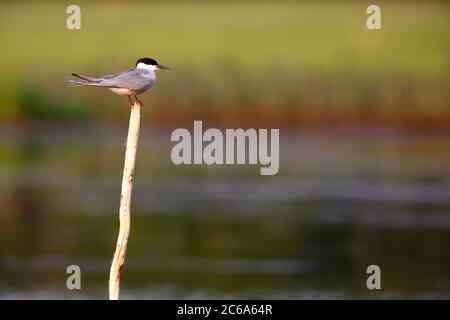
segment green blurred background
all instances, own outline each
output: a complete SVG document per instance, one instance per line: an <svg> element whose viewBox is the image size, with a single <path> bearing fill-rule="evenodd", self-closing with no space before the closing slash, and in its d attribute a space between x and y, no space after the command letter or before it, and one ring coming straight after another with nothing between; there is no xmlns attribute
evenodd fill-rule
<svg viewBox="0 0 450 320"><path fill-rule="evenodd" d="M0 218L0 298L105 298L109 265L118 229L118 203L129 108L127 99L104 90L67 87L64 83L72 71L94 76L114 73L131 68L139 57L150 56L173 70L159 72L156 85L144 95L143 125L134 192L132 231L122 283L124 298L450 298L450 3L443 1L412 2L400 1L378 1L382 11L382 31L367 30L367 1L158 1L77 1L81 9L81 30L66 29L68 1L0 1ZM170 159L170 132L177 127L192 128L192 120L203 120L203 127L231 128L235 127L280 128L280 173L272 177L260 177L255 166L174 166ZM65 268L72 263L82 267L82 291L68 291L65 286ZM381 265L383 291L367 291L365 269L370 264Z"/></svg>

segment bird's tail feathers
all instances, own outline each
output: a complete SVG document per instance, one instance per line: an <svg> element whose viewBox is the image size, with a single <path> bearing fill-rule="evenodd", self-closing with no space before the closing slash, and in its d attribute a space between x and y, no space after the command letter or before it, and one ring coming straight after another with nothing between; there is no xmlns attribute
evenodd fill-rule
<svg viewBox="0 0 450 320"><path fill-rule="evenodd" d="M97 83L101 81L101 79L99 79L92 77L87 76L75 73L71 73L71 75L80 79L90 82L95 82Z"/></svg>
<svg viewBox="0 0 450 320"><path fill-rule="evenodd" d="M115 85L108 83L103 83L91 82L76 80L67 80L66 83L70 86L84 86L103 87L112 88L116 87Z"/></svg>

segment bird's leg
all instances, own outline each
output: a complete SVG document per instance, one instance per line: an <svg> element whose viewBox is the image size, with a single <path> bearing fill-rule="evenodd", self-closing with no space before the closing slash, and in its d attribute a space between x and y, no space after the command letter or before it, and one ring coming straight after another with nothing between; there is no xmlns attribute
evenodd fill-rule
<svg viewBox="0 0 450 320"><path fill-rule="evenodd" d="M138 103L142 106L143 106L143 105L142 101L138 99L137 95L135 95L135 98Z"/></svg>

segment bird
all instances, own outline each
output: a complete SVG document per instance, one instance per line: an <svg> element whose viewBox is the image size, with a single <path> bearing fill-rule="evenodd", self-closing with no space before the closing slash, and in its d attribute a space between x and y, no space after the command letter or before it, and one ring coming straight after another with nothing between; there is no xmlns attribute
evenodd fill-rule
<svg viewBox="0 0 450 320"><path fill-rule="evenodd" d="M80 80L67 80L67 84L71 86L84 86L101 87L106 88L119 95L128 96L129 102L133 105L131 96L134 96L137 102L141 105L143 105L142 101L138 99L137 95L144 92L153 86L156 80L156 75L155 71L159 69L170 69L170 68L159 64L157 61L147 57L138 59L135 65L135 68L127 70L117 74L100 77L92 77L74 73L70 74Z"/></svg>

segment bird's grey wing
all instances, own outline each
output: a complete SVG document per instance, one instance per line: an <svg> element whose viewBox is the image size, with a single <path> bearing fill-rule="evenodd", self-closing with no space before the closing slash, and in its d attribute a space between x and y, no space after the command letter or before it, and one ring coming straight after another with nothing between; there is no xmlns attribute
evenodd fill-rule
<svg viewBox="0 0 450 320"><path fill-rule="evenodd" d="M136 69L130 69L119 74L103 77L107 82L113 83L119 87L126 88L137 91L148 85L149 81L149 78L143 76L143 71Z"/></svg>
<svg viewBox="0 0 450 320"><path fill-rule="evenodd" d="M117 77L122 75L133 71L137 69L130 69L125 71L124 71L120 73L111 75L107 75L100 78L106 79L109 79Z"/></svg>

